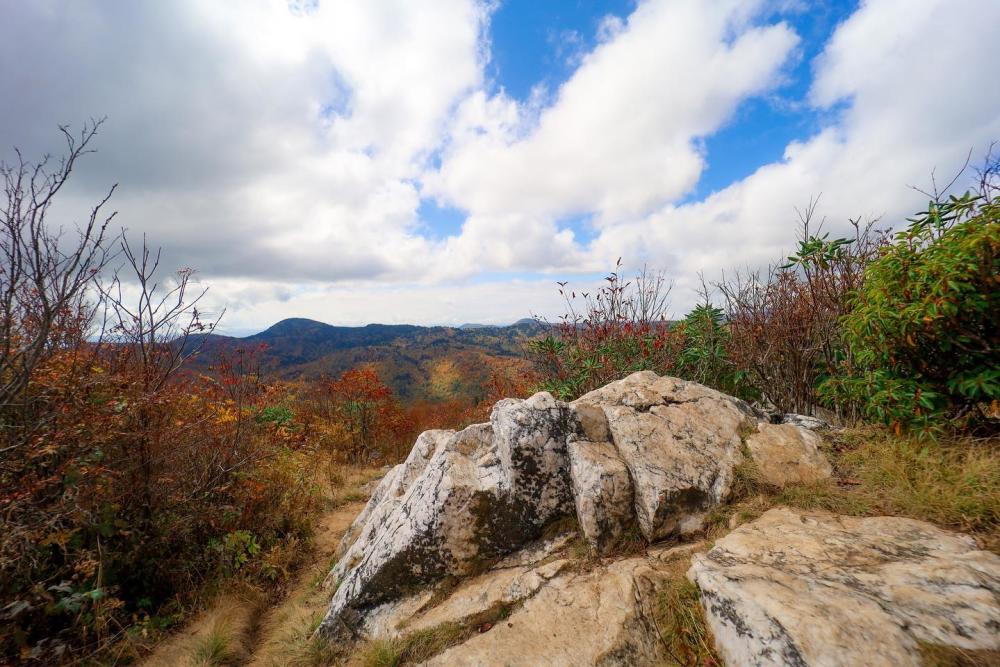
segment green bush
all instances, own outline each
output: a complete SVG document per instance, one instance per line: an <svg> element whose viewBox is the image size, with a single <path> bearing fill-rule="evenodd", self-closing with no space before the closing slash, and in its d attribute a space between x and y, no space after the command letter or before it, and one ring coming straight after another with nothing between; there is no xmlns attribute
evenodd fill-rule
<svg viewBox="0 0 1000 667"><path fill-rule="evenodd" d="M1000 201L967 194L942 201L932 201L927 210L916 217L866 270L863 285L854 295L849 313L843 320L843 340L852 361L822 383L820 393L829 403L859 401L867 417L900 429L906 428L931 437L949 424L966 424L980 415L982 406L1000 399Z"/></svg>
<svg viewBox="0 0 1000 667"><path fill-rule="evenodd" d="M732 338L726 324L723 310L706 301L689 312L677 329L683 344L676 362L676 374L680 377L713 387L724 392L750 399L759 397L744 381L745 374L736 368L729 356L727 346Z"/></svg>
<svg viewBox="0 0 1000 667"><path fill-rule="evenodd" d="M294 413L290 408L283 406L268 406L259 411L255 418L258 423L270 423L280 427L288 427L292 425L294 420Z"/></svg>

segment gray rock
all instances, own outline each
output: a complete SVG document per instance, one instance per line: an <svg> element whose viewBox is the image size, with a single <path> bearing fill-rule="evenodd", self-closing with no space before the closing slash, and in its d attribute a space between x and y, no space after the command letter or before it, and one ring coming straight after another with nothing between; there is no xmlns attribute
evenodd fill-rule
<svg viewBox="0 0 1000 667"><path fill-rule="evenodd" d="M417 478L423 472L434 453L450 439L454 432L450 430L430 430L419 435L405 462L392 467L376 486L367 504L355 519L342 538L338 547L338 553L341 558L328 577L324 585L329 586L343 577L348 563L358 555L347 558L343 557L359 537L362 531L367 527L371 538L385 519L402 501L403 496Z"/></svg>
<svg viewBox="0 0 1000 667"><path fill-rule="evenodd" d="M494 406L491 416L497 452L501 463L501 474L505 488L509 490L510 502L524 508L523 520L538 528L556 518L573 514L574 506L566 448L568 437L579 432L580 426L574 411L565 403L555 400L548 392L540 392L525 400L503 399Z"/></svg>
<svg viewBox="0 0 1000 667"><path fill-rule="evenodd" d="M635 522L634 500L631 480L626 466L610 442L595 442L588 440L573 440L568 446L571 474L577 519L584 536L593 549L600 553L606 553L617 544L625 533Z"/></svg>
<svg viewBox="0 0 1000 667"><path fill-rule="evenodd" d="M490 424L473 425L457 433L437 432L422 435L407 461L392 471L380 489L355 539L331 573L331 585L338 585L329 609L318 631L329 637L353 636L361 632L364 616L375 607L448 575L463 576L538 537L547 523L574 512L566 447L567 436L579 430L575 415L567 405L542 392L525 401L508 399L495 405Z"/></svg>
<svg viewBox="0 0 1000 667"><path fill-rule="evenodd" d="M810 430L827 430L831 429L831 424L824 420L817 417L792 413L787 413L780 416L780 423L782 424L798 426Z"/></svg>
<svg viewBox="0 0 1000 667"><path fill-rule="evenodd" d="M701 598L716 644L727 665L867 666L871 667L921 665L918 642L972 649L1000 649L1000 556L979 549L970 537L944 531L927 523L898 517L855 518L777 508L719 540L707 554L694 555L688 577L701 588Z"/></svg>
<svg viewBox="0 0 1000 667"><path fill-rule="evenodd" d="M633 487L638 524L647 540L654 541L675 534L688 534L701 530L706 513L725 500L731 490L734 466L743 461L741 437L756 430L758 415L744 402L698 384L647 372L637 373L587 394L573 403L575 408L599 406L605 414L611 438L629 472Z"/></svg>

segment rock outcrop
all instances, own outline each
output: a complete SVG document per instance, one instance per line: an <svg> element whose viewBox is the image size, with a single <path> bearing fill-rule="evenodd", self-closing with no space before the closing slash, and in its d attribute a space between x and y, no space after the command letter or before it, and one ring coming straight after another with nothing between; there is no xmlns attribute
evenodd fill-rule
<svg viewBox="0 0 1000 667"><path fill-rule="evenodd" d="M718 648L727 665L833 665L900 666L921 664L919 642L967 649L1000 649L1000 556L979 550L971 538L944 531L924 522L895 517L855 518L778 508L722 538L705 554L694 555L688 577L700 587L703 605Z"/></svg>
<svg viewBox="0 0 1000 667"><path fill-rule="evenodd" d="M527 667L542 665L553 667L575 667L580 665L625 666L654 665L661 661L660 644L651 615L652 605L656 605L656 590L665 577L644 556L615 561L587 572L567 572L554 578L512 614L487 633L477 635L431 659L425 664L444 667L453 665Z"/></svg>
<svg viewBox="0 0 1000 667"><path fill-rule="evenodd" d="M757 432L746 437L746 444L763 481L778 487L783 487L791 483L813 483L831 477L832 468L820 450L821 438L813 432L794 425L760 423Z"/></svg>
<svg viewBox="0 0 1000 667"><path fill-rule="evenodd" d="M366 610L447 575L464 576L539 536L545 525L574 511L566 452L567 436L577 431L576 417L567 405L542 392L524 401L507 399L496 404L489 424L473 425L459 432L437 431L422 435L405 463L391 470L348 535L357 535L331 573L329 583L338 587L319 631L330 636L358 635Z"/></svg>
<svg viewBox="0 0 1000 667"><path fill-rule="evenodd" d="M700 531L705 515L729 496L737 467L754 450L743 442L758 430L760 416L744 402L697 384L642 371L566 404L543 392L524 400L505 399L495 405L489 423L471 426L461 431L431 431L421 435L406 461L389 472L343 541L343 554L327 580L337 590L318 631L333 638L371 634L373 613L446 576L464 576L480 572L505 555L540 537L548 525L574 515L588 543L604 554L635 527L650 541ZM830 473L808 432L791 425L779 443L761 448L779 468L794 459L802 478L808 465L815 464L816 476Z"/></svg>
<svg viewBox="0 0 1000 667"><path fill-rule="evenodd" d="M600 409L606 418L608 437L627 469L633 486L635 512L639 527L647 540L654 541L673 534L690 534L700 529L706 513L725 499L731 490L734 469L743 459L741 438L755 429L758 417L748 405L739 400L698 384L645 372L637 373L582 396L573 403L577 410L583 407ZM588 540L600 544L604 537L587 534ZM586 532L587 521L581 521Z"/></svg>

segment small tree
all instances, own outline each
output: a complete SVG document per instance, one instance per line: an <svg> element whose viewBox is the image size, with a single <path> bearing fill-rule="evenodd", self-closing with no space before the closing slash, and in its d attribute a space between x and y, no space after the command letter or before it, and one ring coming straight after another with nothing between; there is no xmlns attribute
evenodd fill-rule
<svg viewBox="0 0 1000 667"><path fill-rule="evenodd" d="M0 212L0 407L10 420L12 410L22 410L20 421L29 422L31 406L25 391L33 372L56 347L78 345L85 339L94 305L87 302L96 275L103 270L110 258L107 230L116 213L104 214L104 208L115 189L114 185L90 211L86 220L71 238L63 228L49 225L48 215L56 197L68 180L80 158L92 151L88 148L103 121L92 121L75 136L67 127L60 127L67 149L66 155L56 162L48 155L36 163L28 162L16 148L16 163L0 163L0 175L4 181L5 201ZM8 447L17 447L26 440L26 435L18 429L7 428Z"/></svg>
<svg viewBox="0 0 1000 667"><path fill-rule="evenodd" d="M679 377L707 385L731 394L747 394L741 381L742 375L729 358L727 348L730 339L728 329L725 323L723 310L710 302L706 296L705 300L686 315L678 331L683 341L683 345L677 357L676 373Z"/></svg>
<svg viewBox="0 0 1000 667"><path fill-rule="evenodd" d="M565 281L557 284L568 308L554 332L529 343L528 351L541 378L541 388L563 399L573 398L636 371L647 370L667 373L673 368L679 345L678 339L671 331L668 319L668 299L671 287L662 273L652 273L644 269L630 282L621 277L621 259L613 272L605 278L605 284L594 293L581 292L579 298L574 290L567 290Z"/></svg>
<svg viewBox="0 0 1000 667"><path fill-rule="evenodd" d="M364 461L376 455L380 445L395 444L393 436L398 432L407 430L399 423L404 417L390 388L383 383L374 369L366 366L345 371L336 381L327 383L327 391L333 403L333 415L344 432L340 445L353 463Z"/></svg>

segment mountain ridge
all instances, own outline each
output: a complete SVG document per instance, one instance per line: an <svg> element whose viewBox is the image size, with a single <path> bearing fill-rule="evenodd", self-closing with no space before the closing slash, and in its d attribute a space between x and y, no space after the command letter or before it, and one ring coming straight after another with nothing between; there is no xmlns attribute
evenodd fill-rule
<svg viewBox="0 0 1000 667"><path fill-rule="evenodd" d="M242 337L213 334L192 337L187 346L200 350L190 362L194 370L209 371L223 354L258 346L262 369L272 375L285 380L310 380L331 378L360 365L374 365L382 378L403 400L447 400L457 398L478 399L489 376L490 364L497 359L522 358L525 342L545 331L548 325L528 317L506 326L486 325L463 328L459 327L372 323L362 326L337 326L306 318L286 318L257 333Z"/></svg>

